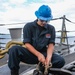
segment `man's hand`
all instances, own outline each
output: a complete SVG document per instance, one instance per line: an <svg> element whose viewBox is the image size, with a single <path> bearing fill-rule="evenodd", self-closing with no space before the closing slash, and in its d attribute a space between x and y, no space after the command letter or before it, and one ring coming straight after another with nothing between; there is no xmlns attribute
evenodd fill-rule
<svg viewBox="0 0 75 75"><path fill-rule="evenodd" d="M45 60L45 65L49 66L50 62L51 64L52 55L54 51L54 44L49 44L48 47L47 52L47 56Z"/></svg>
<svg viewBox="0 0 75 75"><path fill-rule="evenodd" d="M46 57L45 62L45 66L49 66L50 62L51 62L50 58Z"/></svg>
<svg viewBox="0 0 75 75"><path fill-rule="evenodd" d="M51 59L47 57L45 58L43 54L42 53L38 53L38 57L37 55L39 62L41 62L43 65L48 66L49 66L49 65L51 61Z"/></svg>
<svg viewBox="0 0 75 75"><path fill-rule="evenodd" d="M39 62L40 62L45 65L45 58L43 54L42 53L38 53L38 57L37 55Z"/></svg>

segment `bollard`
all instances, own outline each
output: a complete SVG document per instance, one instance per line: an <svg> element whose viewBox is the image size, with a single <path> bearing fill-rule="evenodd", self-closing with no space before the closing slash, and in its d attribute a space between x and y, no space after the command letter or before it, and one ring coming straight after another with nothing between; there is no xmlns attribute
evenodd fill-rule
<svg viewBox="0 0 75 75"><path fill-rule="evenodd" d="M15 41L21 41L22 29L23 28L9 28L10 35L12 40Z"/></svg>

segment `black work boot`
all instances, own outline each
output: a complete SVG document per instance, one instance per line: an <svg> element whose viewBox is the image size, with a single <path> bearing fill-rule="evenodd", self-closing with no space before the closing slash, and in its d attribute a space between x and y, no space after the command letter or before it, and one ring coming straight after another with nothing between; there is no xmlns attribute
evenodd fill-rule
<svg viewBox="0 0 75 75"><path fill-rule="evenodd" d="M19 75L19 71L17 70L11 70L11 75Z"/></svg>

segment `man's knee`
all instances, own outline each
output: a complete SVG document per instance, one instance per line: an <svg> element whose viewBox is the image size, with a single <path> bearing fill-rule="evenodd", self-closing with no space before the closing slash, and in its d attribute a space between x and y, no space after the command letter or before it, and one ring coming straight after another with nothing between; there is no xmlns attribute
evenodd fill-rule
<svg viewBox="0 0 75 75"><path fill-rule="evenodd" d="M60 63L60 67L63 67L65 65L65 61L63 57L61 57L59 61Z"/></svg>
<svg viewBox="0 0 75 75"><path fill-rule="evenodd" d="M53 62L52 60L53 63L53 67L60 68L61 68L65 65L65 61L64 58L59 55L54 55L58 57L54 57Z"/></svg>
<svg viewBox="0 0 75 75"><path fill-rule="evenodd" d="M9 50L8 54L9 53L11 52L12 53L16 52L19 48L19 46L12 46Z"/></svg>

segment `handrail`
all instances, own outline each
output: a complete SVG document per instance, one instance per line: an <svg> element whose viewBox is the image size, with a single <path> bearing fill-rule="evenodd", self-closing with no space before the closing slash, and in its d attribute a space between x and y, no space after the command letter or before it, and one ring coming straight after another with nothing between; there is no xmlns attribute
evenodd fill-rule
<svg viewBox="0 0 75 75"><path fill-rule="evenodd" d="M65 17L66 18L62 17L58 17L60 18L53 18L51 21L62 19L63 21L63 18L67 21L71 23L75 24L75 22L73 22L67 18ZM20 23L16 23L4 24L0 24L0 26L11 25L23 24L27 23L26 22L22 22Z"/></svg>

